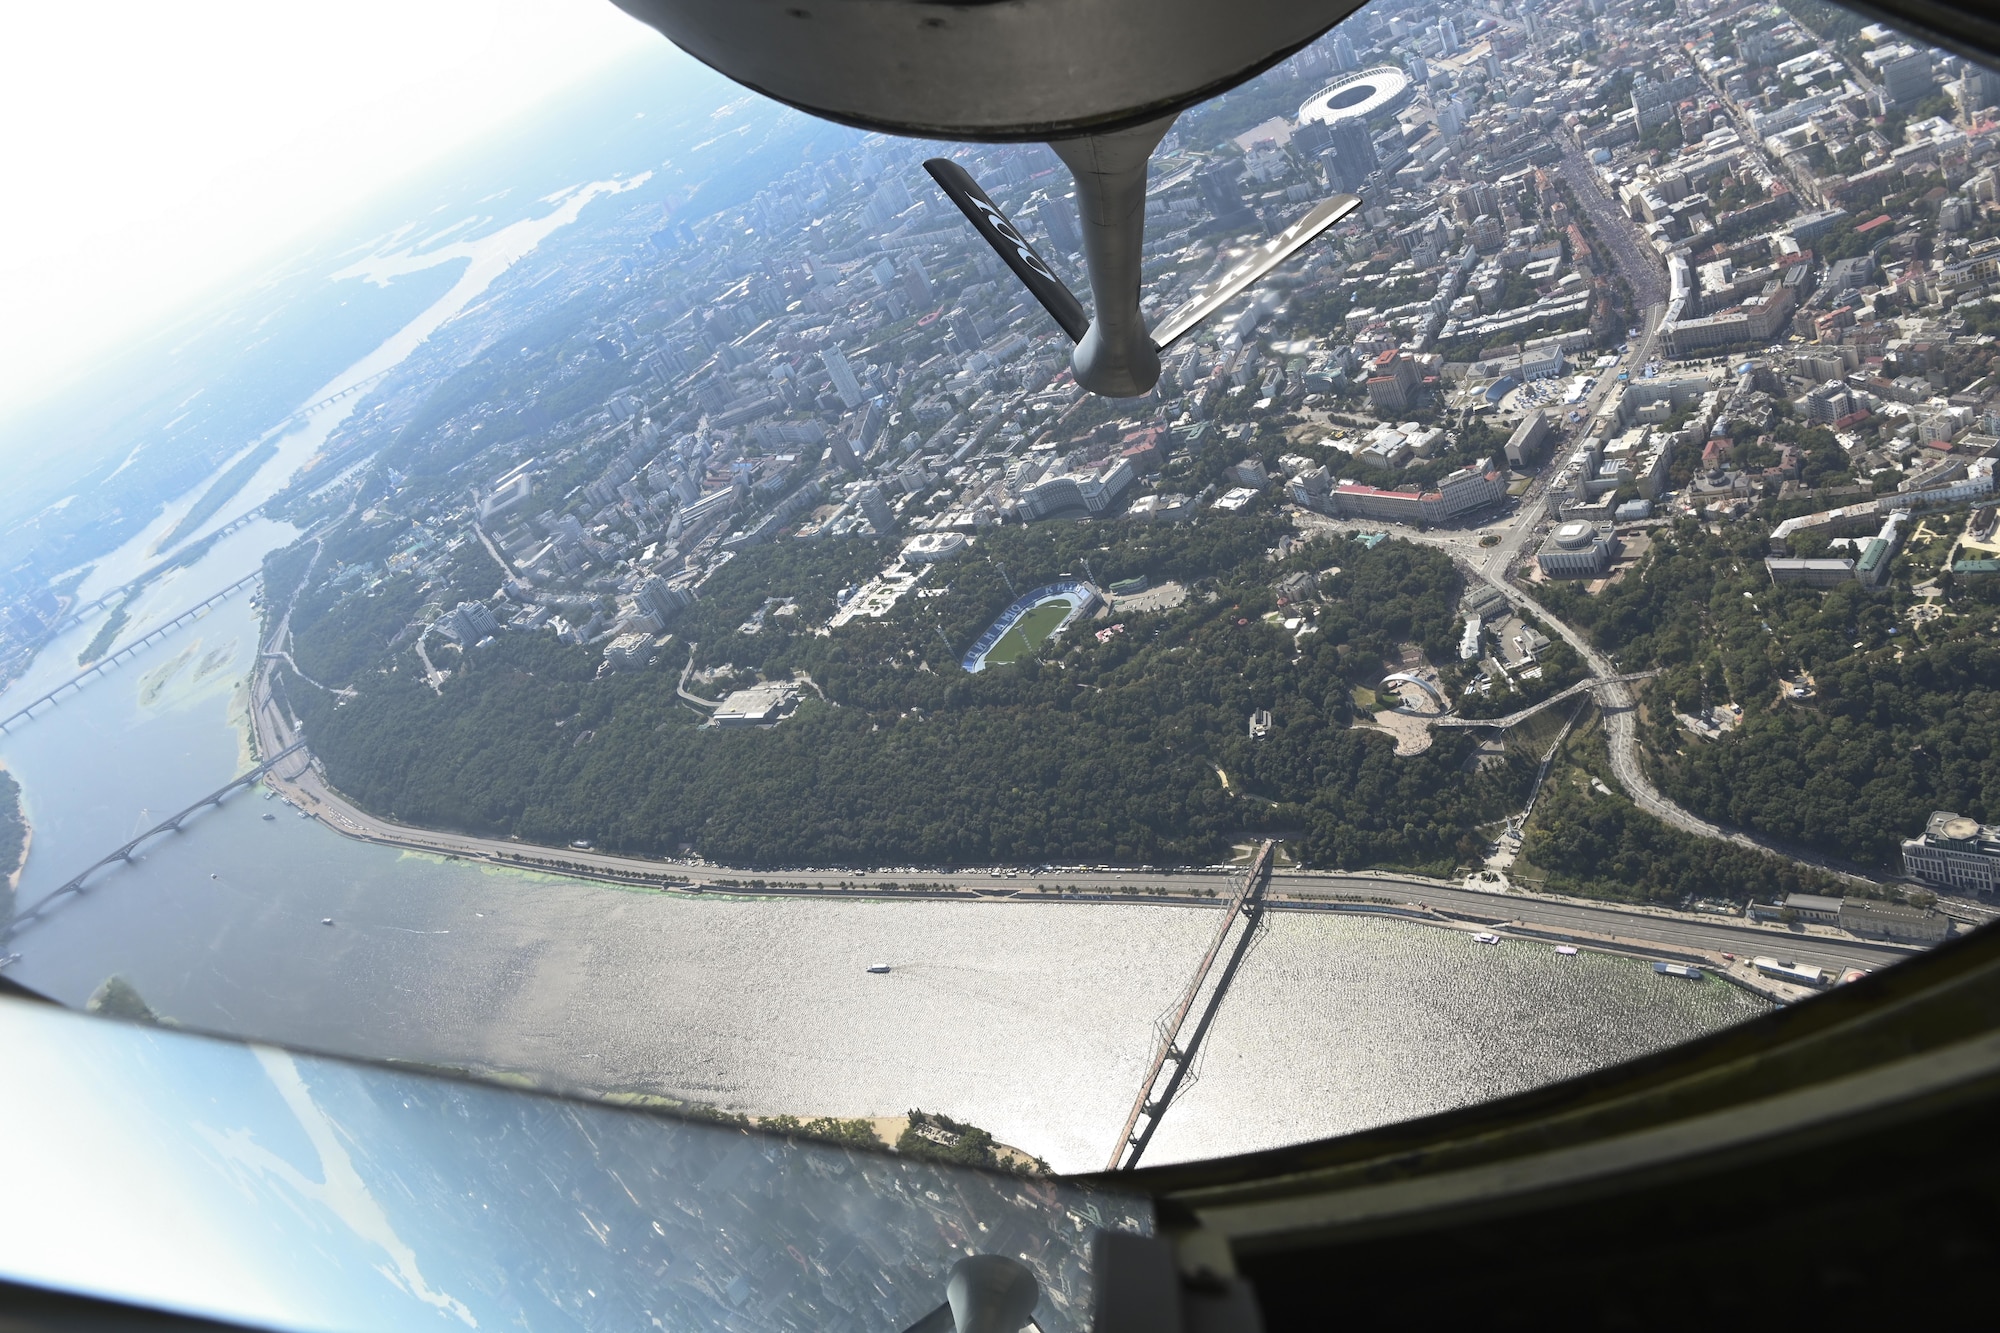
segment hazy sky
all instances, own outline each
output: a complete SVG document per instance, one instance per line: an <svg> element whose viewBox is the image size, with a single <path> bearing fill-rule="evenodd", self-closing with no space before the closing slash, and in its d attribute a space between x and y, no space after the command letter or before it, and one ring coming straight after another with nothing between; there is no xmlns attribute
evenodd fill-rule
<svg viewBox="0 0 2000 1333"><path fill-rule="evenodd" d="M102 350L155 322L226 276L270 255L429 161L647 43L665 41L603 0L344 0L338 5L277 0L93 0L0 7L0 177L6 188L0 218L0 414L34 399Z"/></svg>

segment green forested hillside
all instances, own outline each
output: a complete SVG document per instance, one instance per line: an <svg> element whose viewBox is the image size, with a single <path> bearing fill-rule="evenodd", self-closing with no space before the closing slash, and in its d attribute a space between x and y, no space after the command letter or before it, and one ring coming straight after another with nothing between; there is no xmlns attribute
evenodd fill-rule
<svg viewBox="0 0 2000 1333"><path fill-rule="evenodd" d="M18 781L6 770L0 768L0 881L6 881L21 867L27 843L27 827L20 800L20 787Z"/></svg>
<svg viewBox="0 0 2000 1333"><path fill-rule="evenodd" d="M1594 718L1565 742L1563 753L1538 797L1525 835L1517 878L1555 891L1626 900L1677 903L1692 897L1775 902L1794 892L1842 894L1854 889L1831 875L1731 843L1683 833L1639 809L1625 794L1591 778L1611 771L1600 723Z"/></svg>
<svg viewBox="0 0 2000 1333"><path fill-rule="evenodd" d="M1891 584L1873 592L1852 583L1827 590L1772 586L1761 563L1766 548L1760 531L1728 542L1688 522L1663 532L1646 567L1594 598L1552 589L1550 609L1583 625L1624 669L1669 668L1645 693L1647 747L1658 759L1665 792L1704 817L1815 847L1874 867L1894 867L1900 840L1918 833L1932 809L1953 809L1988 820L2000 818L2000 648L1994 641L1996 593L1976 585L1940 596L1938 618L1913 622L1911 584L1934 573L1922 548L1899 555ZM1673 716L1731 702L1744 708L1741 726L1717 741L1701 741L1680 727ZM1811 679L1812 697L1791 699L1780 682Z"/></svg>
<svg viewBox="0 0 2000 1333"><path fill-rule="evenodd" d="M1953 637L1947 633L1900 653L1895 649L1855 654L1817 675L1818 697L1805 705L1765 706L1724 744L1686 746L1665 766L1674 794L1698 810L1876 866L1895 867L1901 840L1919 833L1932 810L1952 809L1991 820L2000 806L2000 650L1989 638Z"/></svg>
<svg viewBox="0 0 2000 1333"><path fill-rule="evenodd" d="M1443 555L1406 544L1311 544L1281 563L1265 556L1283 528L1267 518L1248 517L1106 537L1106 528L1061 524L993 533L930 576L939 597L906 597L889 617L818 635L839 581L879 567L887 552L860 541L849 548L753 547L713 578L656 667L595 679L598 655L539 634L510 633L461 661L439 696L426 687L407 647L389 654L383 628L402 623L415 591L320 596L301 607L296 656L321 681L358 686L353 703L295 690L333 782L371 808L404 820L556 843L586 837L605 847L666 854L690 847L719 860L747 865L1209 860L1250 831L1288 830L1305 860L1322 865L1425 864L1445 869L1472 848L1465 831L1519 799L1526 775L1515 767L1464 775L1470 740L1445 732L1426 755L1397 759L1385 734L1351 730L1350 685L1377 680L1403 640L1447 649L1455 636L1457 578ZM1103 644L1076 630L1032 660L969 675L954 660L1010 599L1000 564L1022 589L1072 571L1086 558L1100 582L1139 572L1188 580L1193 594L1179 610L1120 618L1127 630ZM809 695L796 718L773 730L716 731L673 693L690 639L700 642L699 666L736 668L714 686L809 673L830 702ZM1276 605L1269 584L1291 569L1334 567L1318 632L1298 639L1262 616ZM746 636L736 628L768 596L797 596L802 611ZM1252 742L1246 720L1259 707L1274 712L1274 734Z"/></svg>

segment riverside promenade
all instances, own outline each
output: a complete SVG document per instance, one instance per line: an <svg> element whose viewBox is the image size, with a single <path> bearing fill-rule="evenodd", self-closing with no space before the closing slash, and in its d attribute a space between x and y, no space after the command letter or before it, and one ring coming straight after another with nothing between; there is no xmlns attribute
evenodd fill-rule
<svg viewBox="0 0 2000 1333"><path fill-rule="evenodd" d="M373 816L333 789L307 749L301 748L265 773L263 781L294 806L344 836L399 849L658 892L743 896L995 901L1020 900L1223 907L1241 867L1008 869L829 868L741 869L693 860L655 859L412 827ZM1484 930L1634 957L1699 963L1774 1000L1793 1000L1809 992L1760 980L1744 966L1732 968L1723 955L1775 955L1839 973L1851 968L1880 969L1917 951L1906 946L1860 939L1822 928L1789 928L1663 909L1483 888L1405 873L1289 870L1273 872L1264 898L1264 910L1382 915L1451 929ZM304 738L271 693L271 675L281 664L268 658L260 662L252 692L258 754L277 755Z"/></svg>

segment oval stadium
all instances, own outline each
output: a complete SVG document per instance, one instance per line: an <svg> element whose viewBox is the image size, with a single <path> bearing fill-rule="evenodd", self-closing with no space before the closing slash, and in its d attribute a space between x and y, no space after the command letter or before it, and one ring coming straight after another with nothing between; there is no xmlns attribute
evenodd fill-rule
<svg viewBox="0 0 2000 1333"><path fill-rule="evenodd" d="M1380 65L1344 74L1302 104L1298 116L1300 124L1317 121L1330 125L1342 120L1356 119L1365 121L1379 113L1400 108L1410 95L1411 81L1406 71L1391 65Z"/></svg>
<svg viewBox="0 0 2000 1333"><path fill-rule="evenodd" d="M1019 596L961 658L962 669L976 674L987 666L1009 663L1025 653L1032 653L1042 642L1058 634L1076 619L1096 611L1102 600L1097 589L1083 580L1062 579ZM1006 636L1018 627L1021 632L1009 641Z"/></svg>

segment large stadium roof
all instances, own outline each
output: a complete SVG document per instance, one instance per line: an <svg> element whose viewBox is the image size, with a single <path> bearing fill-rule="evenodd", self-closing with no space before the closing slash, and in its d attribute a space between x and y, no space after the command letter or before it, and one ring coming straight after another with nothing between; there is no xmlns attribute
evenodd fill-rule
<svg viewBox="0 0 2000 1333"><path fill-rule="evenodd" d="M1411 80L1405 71L1392 65L1380 65L1344 74L1302 104L1298 116L1300 123L1315 121L1331 124L1342 119L1365 119L1401 103L1411 89Z"/></svg>

